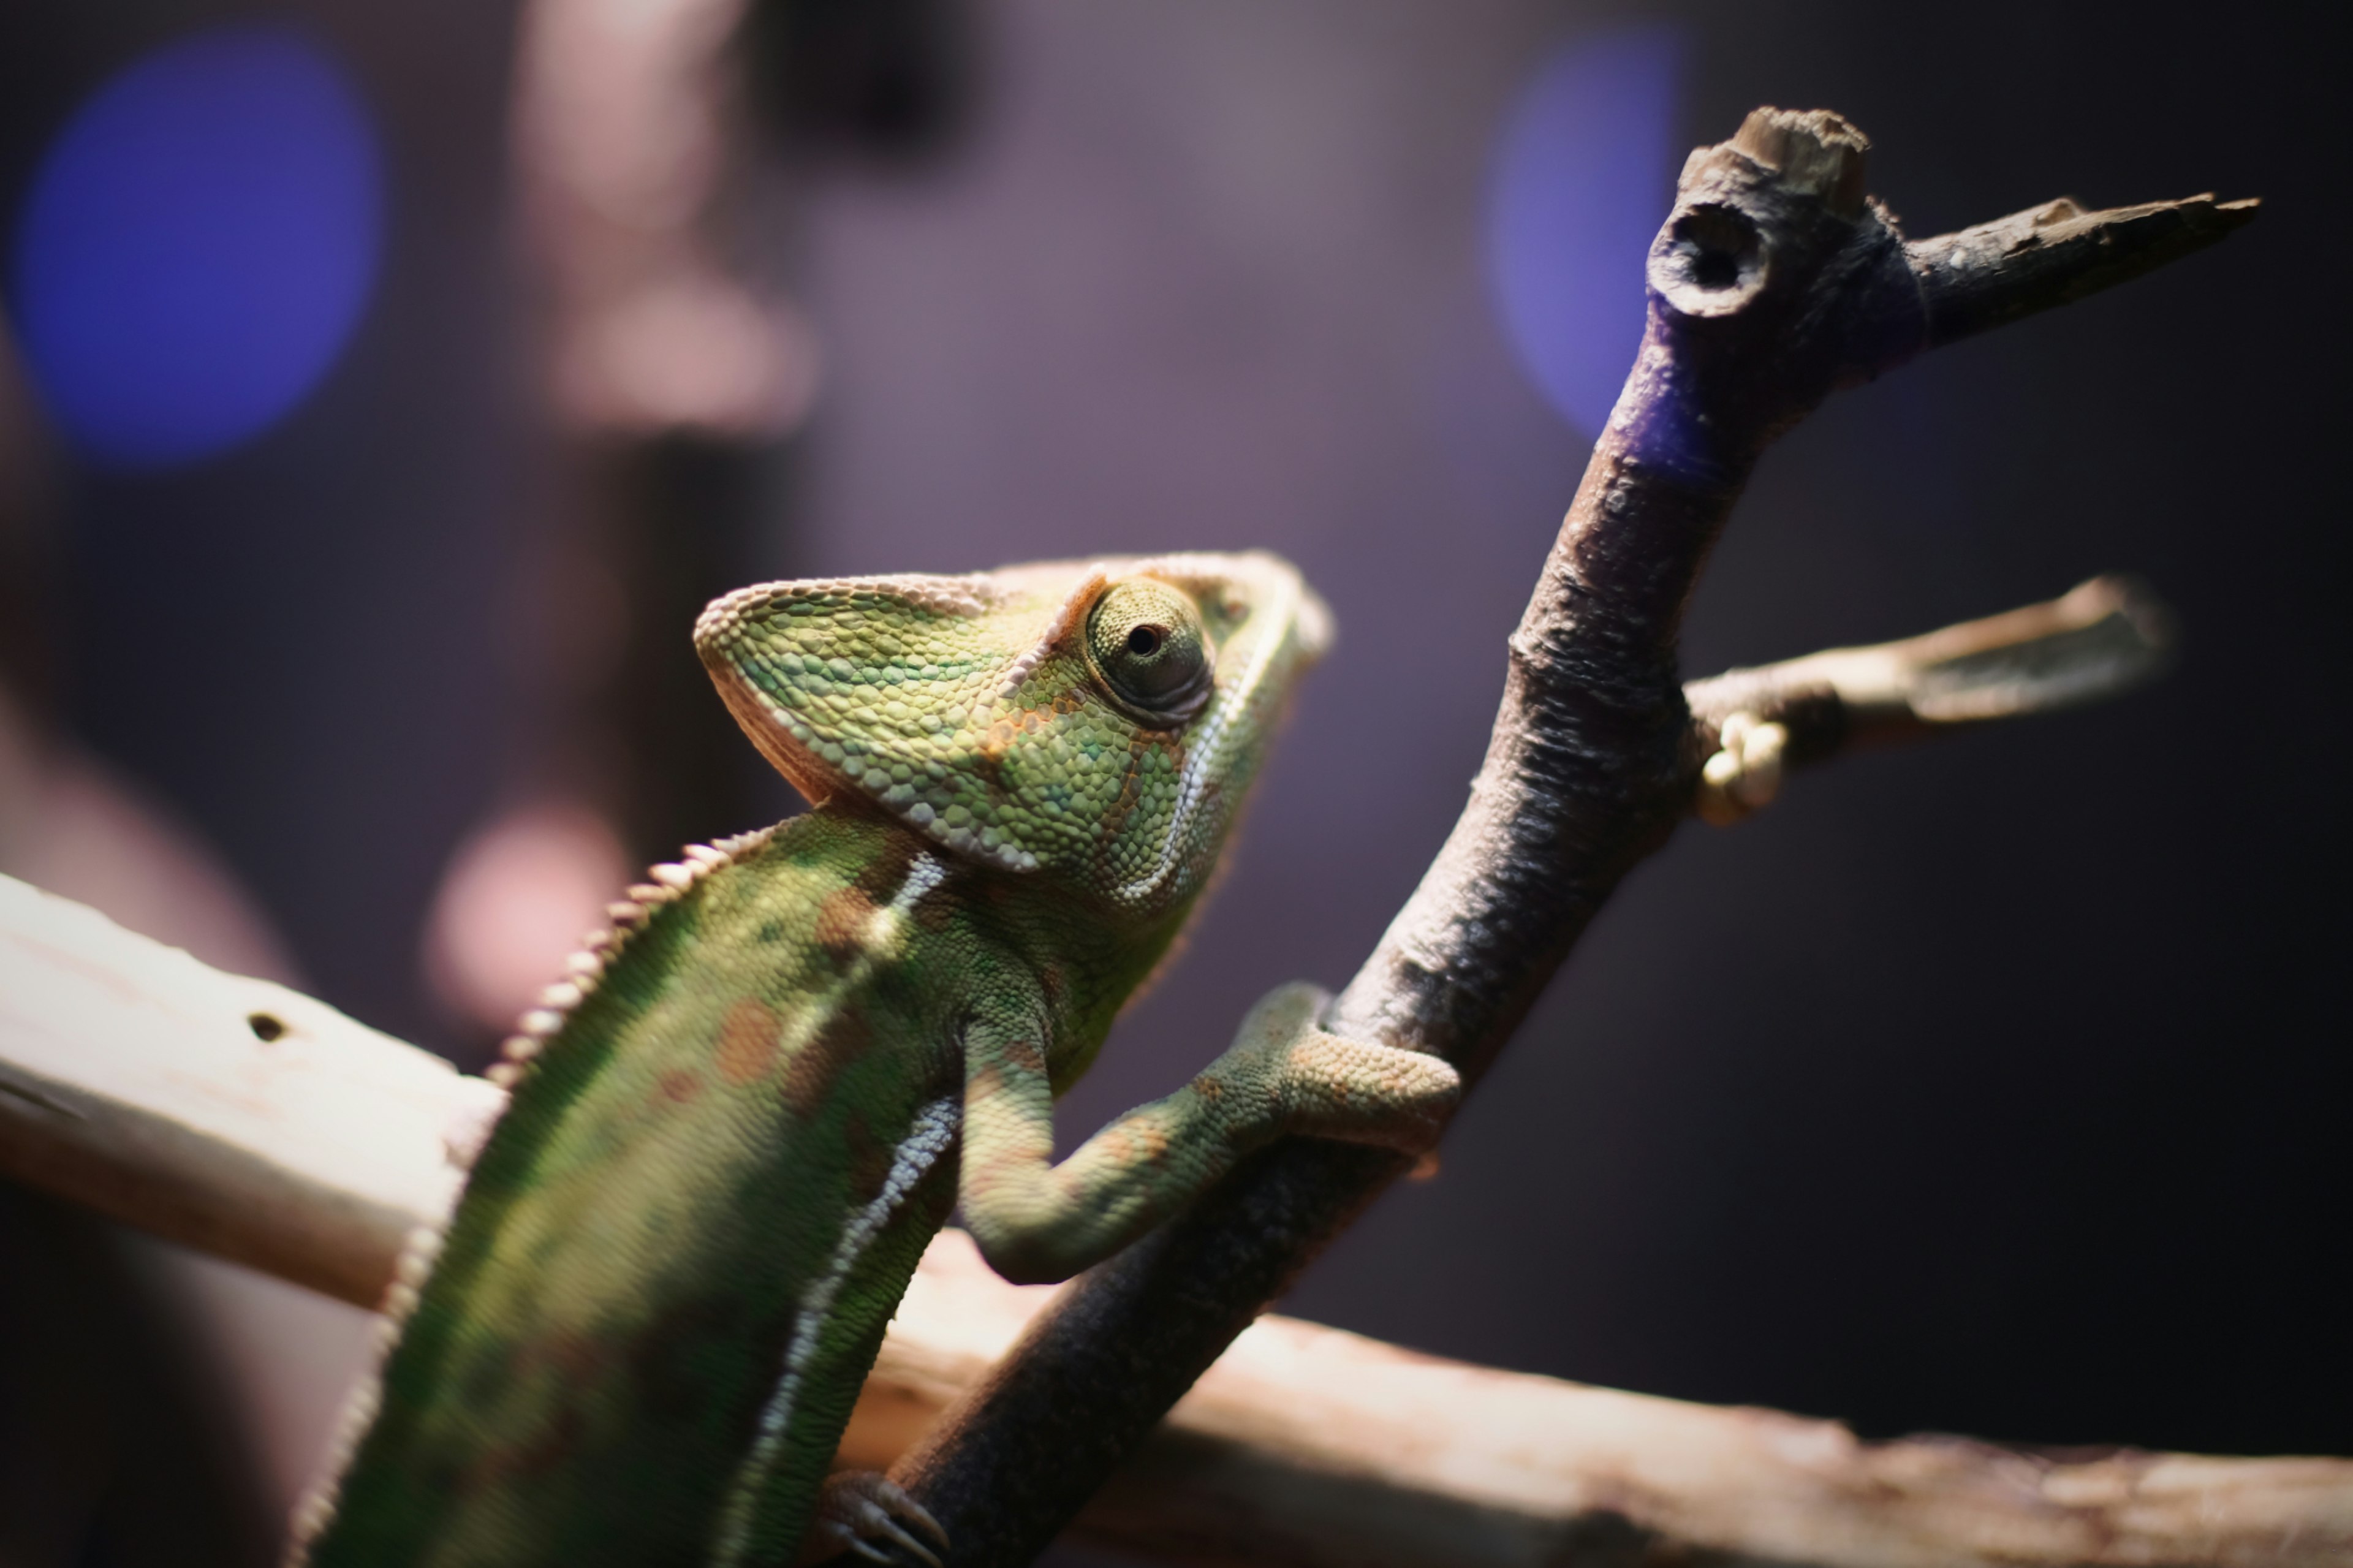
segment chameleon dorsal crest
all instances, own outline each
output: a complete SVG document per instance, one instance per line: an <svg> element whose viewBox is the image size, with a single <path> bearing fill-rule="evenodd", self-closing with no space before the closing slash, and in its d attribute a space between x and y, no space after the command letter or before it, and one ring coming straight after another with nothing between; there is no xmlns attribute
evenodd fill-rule
<svg viewBox="0 0 2353 1568"><path fill-rule="evenodd" d="M760 584L715 601L696 626L696 647L733 713L768 759L815 802L854 792L940 843L1015 872L1044 872L1131 910L1174 907L1198 891L1295 673L1329 644L1329 615L1289 564L1265 553L1173 555L1045 563L975 575L846 578Z"/></svg>

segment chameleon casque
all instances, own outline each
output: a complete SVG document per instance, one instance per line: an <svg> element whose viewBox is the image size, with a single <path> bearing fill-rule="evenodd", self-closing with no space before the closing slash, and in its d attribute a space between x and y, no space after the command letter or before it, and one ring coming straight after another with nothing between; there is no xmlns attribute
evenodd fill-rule
<svg viewBox="0 0 2353 1568"><path fill-rule="evenodd" d="M956 1204L987 1258L1015 1280L1059 1280L1115 1251L1197 1195L1250 1148L1292 1132L1426 1150L1461 1093L1454 1070L1430 1056L1339 1039L1317 1027L1321 993L1286 985L1254 1008L1231 1047L1182 1089L1124 1116L1056 1165L1050 1101L1090 1064L1120 1007L1166 955L1206 883L1289 691L1328 641L1328 614L1287 563L1256 552L1050 563L975 574L786 582L740 590L708 606L694 640L726 703L763 752L816 805L810 813L654 868L510 1041L498 1076L512 1089L446 1229L416 1237L385 1302L393 1348L349 1414L340 1478L305 1509L291 1561L319 1568L731 1568L944 1547L937 1524L879 1475L827 1476L841 1430L923 1248Z"/></svg>

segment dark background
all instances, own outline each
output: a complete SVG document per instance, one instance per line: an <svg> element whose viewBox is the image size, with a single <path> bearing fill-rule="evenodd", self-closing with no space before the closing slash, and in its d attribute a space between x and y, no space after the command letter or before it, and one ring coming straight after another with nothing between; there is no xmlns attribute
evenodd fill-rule
<svg viewBox="0 0 2353 1568"><path fill-rule="evenodd" d="M1837 764L1735 832L1689 827L1623 889L1451 1135L1440 1180L1395 1191L1309 1275L1284 1310L1447 1354L1661 1394L1837 1415L1870 1436L1933 1429L2035 1443L2353 1454L2345 935L2348 626L2337 539L2348 518L2341 59L2289 5L1587 5L1388 0L1010 0L974 17L971 108L952 149L912 170L842 163L799 188L789 280L824 340L829 374L813 423L759 468L763 517L742 575L955 569L1061 553L1265 544L1293 557L1335 605L1343 640L1303 695L1222 889L1181 966L1134 1011L1068 1111L1074 1131L1182 1081L1272 983L1346 978L1443 838L1482 752L1510 630L1583 464L1588 438L1533 392L1501 334L1479 257L1490 159L1514 95L1551 51L1629 23L1677 27L1676 148L1724 138L1756 103L1839 109L1873 137L1872 186L1922 236L2067 194L2103 205L2210 190L2265 198L2259 224L2148 280L1938 354L1828 405L1765 461L1692 610L1689 673L1905 634L2053 595L2100 569L2144 573L2179 612L2184 655L2165 682L2111 706ZM512 616L559 458L533 405L502 151L512 14L495 5L344 4L291 7L343 53L381 118L393 192L387 258L368 317L318 394L267 436L209 463L132 476L53 454L52 644L69 730L201 830L260 900L315 992L366 1021L469 1058L481 1045L434 1007L419 977L419 929L449 848L494 802L528 700ZM0 22L0 214L73 104L139 49L235 8L18 6Z"/></svg>

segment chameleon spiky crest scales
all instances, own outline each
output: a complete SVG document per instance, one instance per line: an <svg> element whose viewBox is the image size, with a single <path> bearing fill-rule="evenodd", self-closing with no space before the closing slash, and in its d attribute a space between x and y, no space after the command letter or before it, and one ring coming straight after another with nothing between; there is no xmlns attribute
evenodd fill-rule
<svg viewBox="0 0 2353 1568"><path fill-rule="evenodd" d="M980 574L769 584L727 596L705 613L696 642L728 702L764 752L818 804L808 816L655 866L524 1018L493 1074L513 1095L487 1140L463 1136L472 1174L447 1231L417 1237L386 1298L388 1352L377 1382L354 1398L341 1480L303 1518L296 1554L323 1568L642 1568L649 1564L768 1565L882 1537L924 1548L928 1519L878 1478L825 1479L842 1425L920 1252L959 1195L984 1253L1017 1278L1060 1278L1115 1249L1209 1184L1245 1149L1290 1130L1419 1148L1434 1137L1459 1087L1442 1063L1322 1034L1306 988L1279 991L1197 1083L1129 1115L1054 1165L1050 1098L1090 1060L1123 1002L1161 959L1208 876L1279 706L1326 637L1322 607L1271 556L1199 556L1063 563Z"/></svg>

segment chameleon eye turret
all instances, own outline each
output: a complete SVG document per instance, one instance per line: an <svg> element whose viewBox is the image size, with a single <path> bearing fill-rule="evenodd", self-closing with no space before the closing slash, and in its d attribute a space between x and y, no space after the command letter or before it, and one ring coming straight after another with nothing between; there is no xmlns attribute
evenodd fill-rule
<svg viewBox="0 0 2353 1568"><path fill-rule="evenodd" d="M1113 700L1136 717L1155 727L1170 727L1195 717L1210 695L1213 655L1199 611L1191 598L1175 586L1154 578L1135 578L1114 584L1098 599L1089 618L1085 642L1088 660Z"/></svg>

